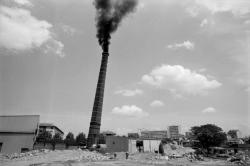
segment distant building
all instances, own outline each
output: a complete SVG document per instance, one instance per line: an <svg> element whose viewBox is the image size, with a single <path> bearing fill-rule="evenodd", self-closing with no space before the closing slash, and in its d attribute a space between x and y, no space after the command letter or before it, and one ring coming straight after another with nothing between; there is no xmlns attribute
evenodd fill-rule
<svg viewBox="0 0 250 166"><path fill-rule="evenodd" d="M242 138L242 132L241 134L240 130L236 129L234 130L229 130L229 132L227 134L228 139L235 139Z"/></svg>
<svg viewBox="0 0 250 166"><path fill-rule="evenodd" d="M117 134L111 131L104 131L100 133L99 136L98 144L106 144L106 137L109 136L114 136Z"/></svg>
<svg viewBox="0 0 250 166"><path fill-rule="evenodd" d="M143 139L150 139L161 140L167 138L168 138L168 134L167 130L149 131L145 130L147 131L141 131L141 135L140 138Z"/></svg>
<svg viewBox="0 0 250 166"><path fill-rule="evenodd" d="M56 133L57 135L57 133L61 135L62 138L64 134L65 133L56 126L50 123L40 123L39 126L39 133L41 133L45 131L50 132L52 136L53 137Z"/></svg>
<svg viewBox="0 0 250 166"><path fill-rule="evenodd" d="M187 139L191 139L193 136L192 132L185 132L185 136Z"/></svg>
<svg viewBox="0 0 250 166"><path fill-rule="evenodd" d="M27 151L33 149L33 147L36 137L37 134L40 117L39 115L17 115L15 116L0 116L0 153L8 154L13 153L18 153Z"/></svg>
<svg viewBox="0 0 250 166"><path fill-rule="evenodd" d="M180 126L174 125L173 126L169 126L168 129L168 134L169 138L174 139L179 139L180 135Z"/></svg>
<svg viewBox="0 0 250 166"><path fill-rule="evenodd" d="M139 134L137 133L128 133L128 138L131 139L138 139L139 138Z"/></svg>

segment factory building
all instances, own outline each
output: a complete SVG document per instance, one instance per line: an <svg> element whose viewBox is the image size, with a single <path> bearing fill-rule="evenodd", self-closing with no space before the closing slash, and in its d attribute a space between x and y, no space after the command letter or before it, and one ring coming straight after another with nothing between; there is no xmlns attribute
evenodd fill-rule
<svg viewBox="0 0 250 166"><path fill-rule="evenodd" d="M18 153L28 151L33 149L33 145L35 141L38 129L40 116L38 115L16 115L14 116L0 116L0 153L7 154L14 153Z"/></svg>

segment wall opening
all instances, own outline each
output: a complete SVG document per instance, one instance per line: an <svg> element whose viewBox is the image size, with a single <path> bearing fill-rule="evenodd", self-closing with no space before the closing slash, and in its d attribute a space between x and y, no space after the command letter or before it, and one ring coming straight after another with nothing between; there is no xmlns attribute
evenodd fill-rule
<svg viewBox="0 0 250 166"><path fill-rule="evenodd" d="M2 148L3 143L1 141L0 143L0 153Z"/></svg>

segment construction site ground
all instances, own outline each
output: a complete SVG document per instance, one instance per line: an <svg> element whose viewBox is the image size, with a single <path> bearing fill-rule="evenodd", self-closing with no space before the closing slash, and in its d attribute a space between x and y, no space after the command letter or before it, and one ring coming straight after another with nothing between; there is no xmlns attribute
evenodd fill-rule
<svg viewBox="0 0 250 166"><path fill-rule="evenodd" d="M96 152L92 152L79 150L64 150L48 151L44 151L35 151L23 154L16 154L8 156L4 155L0 155L0 165L3 166L142 166L146 165L165 166L230 166L236 165L234 164L222 159L217 159L205 158L204 161L190 161L186 158L178 158L167 160L153 153L142 153L130 154L127 160L125 153L117 153L117 156L114 160L113 154L103 155Z"/></svg>

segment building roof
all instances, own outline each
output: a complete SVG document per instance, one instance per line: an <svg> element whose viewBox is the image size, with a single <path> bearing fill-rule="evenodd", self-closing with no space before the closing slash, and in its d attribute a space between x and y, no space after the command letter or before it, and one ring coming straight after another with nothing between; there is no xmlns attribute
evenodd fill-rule
<svg viewBox="0 0 250 166"><path fill-rule="evenodd" d="M35 133L35 132L38 127L39 122L40 118L40 116L38 115L3 115L5 116L0 116L0 133Z"/></svg>
<svg viewBox="0 0 250 166"><path fill-rule="evenodd" d="M54 124L50 123L39 123L39 127L43 126L44 127L53 127L57 129L57 130L63 134L64 134L64 132L56 126Z"/></svg>
<svg viewBox="0 0 250 166"><path fill-rule="evenodd" d="M39 126L54 127L55 126L51 123L39 123Z"/></svg>

